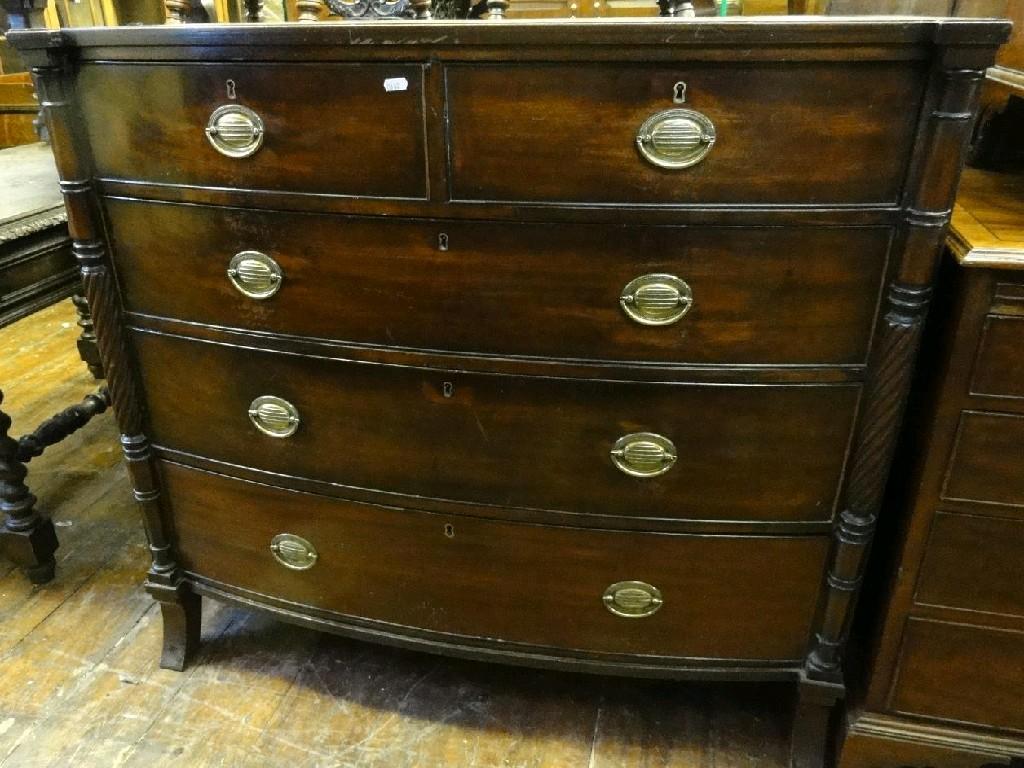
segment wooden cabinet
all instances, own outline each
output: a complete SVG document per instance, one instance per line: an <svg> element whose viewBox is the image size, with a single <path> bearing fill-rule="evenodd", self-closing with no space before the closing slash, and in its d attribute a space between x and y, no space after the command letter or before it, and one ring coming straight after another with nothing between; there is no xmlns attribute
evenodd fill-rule
<svg viewBox="0 0 1024 768"><path fill-rule="evenodd" d="M840 768L885 768L896 765L954 768L1003 763L1024 754L1024 714L1020 694L1024 684L1024 330L1024 188L1012 175L972 170L966 172L954 220L952 247L940 286L945 298L932 321L919 376L921 390L912 398L906 450L908 472L894 483L890 515L904 518L900 545L890 562L890 582L864 692L849 715Z"/></svg>
<svg viewBox="0 0 1024 768"><path fill-rule="evenodd" d="M155 559L146 583L165 615L164 666L181 669L198 639L200 595L235 601L323 629L437 652L566 669L680 678L793 681L800 690L792 741L793 767L820 768L832 705L843 692L842 657L850 608L872 535L982 72L1009 29L1001 22L791 20L605 20L148 28L15 35L15 42L39 73L97 329L111 362L110 389Z"/></svg>

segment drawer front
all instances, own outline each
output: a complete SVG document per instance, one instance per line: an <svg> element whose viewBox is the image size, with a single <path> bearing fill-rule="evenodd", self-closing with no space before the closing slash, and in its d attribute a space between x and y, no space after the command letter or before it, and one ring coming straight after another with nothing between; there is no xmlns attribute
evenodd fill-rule
<svg viewBox="0 0 1024 768"><path fill-rule="evenodd" d="M1020 506L1024 504L1024 455L1021 450L1024 445L1024 416L972 411L965 411L962 416L943 494L943 498Z"/></svg>
<svg viewBox="0 0 1024 768"><path fill-rule="evenodd" d="M197 342L139 331L134 337L145 384L154 441L163 446L245 466L368 489L484 504L631 517L771 521L828 521L831 517L859 392L854 385L712 385L644 384L545 377L519 377L333 361ZM263 435L248 416L252 401L264 395L280 397L297 408L299 422L294 434L284 439ZM659 462L657 445L648 439L622 437L647 433L660 435L673 443ZM655 476L638 477L617 468L616 461L635 471L637 467Z"/></svg>
<svg viewBox="0 0 1024 768"><path fill-rule="evenodd" d="M1024 520L1017 520L964 515L939 512L934 519L919 579L916 600L920 603L1024 617Z"/></svg>
<svg viewBox="0 0 1024 768"><path fill-rule="evenodd" d="M892 700L893 708L903 713L976 724L986 727L1024 730L1024 709L1021 705L1021 692L1024 688L1024 633L973 626L948 624L911 618L907 624Z"/></svg>
<svg viewBox="0 0 1024 768"><path fill-rule="evenodd" d="M139 64L83 66L76 89L90 137L97 173L101 176L158 183L281 190L343 195L422 198L426 195L422 68L405 64L374 65L224 64L196 65ZM223 106L240 106L253 111L263 125L262 145L250 157L230 157L217 150L205 132L215 110ZM405 89L388 91L384 84L388 80L405 81Z"/></svg>
<svg viewBox="0 0 1024 768"><path fill-rule="evenodd" d="M653 203L894 203L898 198L911 146L926 69L899 62L850 64L805 62L797 64L631 65L449 67L447 72L450 124L453 198L463 200ZM694 126L686 121L706 118L712 125L716 139L701 161L686 168L665 168L646 160L638 145L637 135L657 135L658 128L647 125L648 119L668 109L687 109L704 117L671 117L661 127L661 144L668 147ZM685 103L674 103L678 83L686 84Z"/></svg>
<svg viewBox="0 0 1024 768"><path fill-rule="evenodd" d="M1024 398L1024 317L990 315L987 320L980 347L972 384L972 394L1006 397Z"/></svg>
<svg viewBox="0 0 1024 768"><path fill-rule="evenodd" d="M585 226L403 221L269 212L111 200L107 204L120 283L128 310L231 327L403 347L546 357L703 363L856 364L865 360L885 268L889 231L883 228L844 229ZM278 264L282 278L272 297L246 296L227 276L233 256L246 250L263 252ZM661 317L659 308L624 304L622 298L650 288L629 288L639 277L668 274L686 284L677 288L681 317ZM646 323L650 319L672 321L661 326Z"/></svg>
<svg viewBox="0 0 1024 768"><path fill-rule="evenodd" d="M162 472L173 511L178 550L186 570L227 584L345 615L462 636L583 651L716 659L789 660L803 657L828 547L827 537L725 537L619 532L520 524L368 506L254 484L165 463ZM294 571L276 561L269 545L280 534L299 536L317 552L314 566ZM629 581L643 582L660 592L661 605L625 600L629 593L611 592L612 607L649 615L619 616L607 609L604 596L610 586ZM297 563L308 566L310 557L299 557Z"/></svg>

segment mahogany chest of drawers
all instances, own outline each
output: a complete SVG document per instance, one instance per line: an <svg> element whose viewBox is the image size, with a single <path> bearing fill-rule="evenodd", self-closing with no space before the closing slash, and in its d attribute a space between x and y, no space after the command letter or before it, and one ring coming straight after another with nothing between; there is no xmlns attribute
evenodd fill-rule
<svg viewBox="0 0 1024 768"><path fill-rule="evenodd" d="M371 639L486 659L618 674L799 681L792 764L820 766L830 706L842 693L842 651L850 609L872 532L981 78L1008 26L994 21L793 19L783 20L438 23L147 28L11 35L39 79L126 453L155 558L146 585L164 608L166 666L181 668L198 637L199 595L241 602L309 625Z"/></svg>

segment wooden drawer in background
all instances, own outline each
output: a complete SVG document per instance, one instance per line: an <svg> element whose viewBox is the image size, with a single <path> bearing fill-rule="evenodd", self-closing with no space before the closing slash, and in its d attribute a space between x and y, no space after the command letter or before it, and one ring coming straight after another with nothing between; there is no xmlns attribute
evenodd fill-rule
<svg viewBox="0 0 1024 768"><path fill-rule="evenodd" d="M934 519L919 577L916 598L918 603L1024 617L1024 519L1006 519L938 512Z"/></svg>
<svg viewBox="0 0 1024 768"><path fill-rule="evenodd" d="M446 75L450 117L452 197L457 200L715 204L719 203L838 204L896 203L899 196L918 116L918 103L927 68L908 66L906 62L863 62L856 67L822 62L716 64L593 65L448 66ZM712 121L716 136L714 146L699 164L683 169L663 169L642 158L636 138L647 118L672 107L696 110ZM677 82L686 83L686 103L673 102Z"/></svg>
<svg viewBox="0 0 1024 768"><path fill-rule="evenodd" d="M147 395L153 442L164 447L263 470L361 488L472 503L634 518L824 522L831 519L860 391L860 385L736 385L648 384L550 377L497 375L333 360L194 341L146 332L132 334ZM621 436L652 432L672 440L677 460L666 472L654 477L634 477L615 467L610 452ZM296 406L301 424L290 438L261 435L247 414L254 399L270 394Z"/></svg>
<svg viewBox="0 0 1024 768"><path fill-rule="evenodd" d="M911 618L907 621L892 699L892 706L898 712L986 726L1024 731L1024 709L1021 705L1021 692L1024 688L1024 633Z"/></svg>
<svg viewBox="0 0 1024 768"><path fill-rule="evenodd" d="M496 354L631 361L761 364L864 364L885 269L889 232L887 228L800 228L662 227L394 220L217 208L109 199L107 203L118 275L127 310L222 326L401 347ZM631 281L650 274L670 274L685 282L693 300L687 313L670 325L648 326L629 318L620 301ZM230 283L226 271L234 254L252 250L267 254L284 274L276 294L262 300L246 297Z"/></svg>
<svg viewBox="0 0 1024 768"><path fill-rule="evenodd" d="M426 193L422 68L414 64L238 64L212 63L183 65L155 64L84 65L77 80L83 115L91 137L96 171L99 176L158 183L263 189L377 197L424 198ZM215 150L204 133L213 111L224 105L240 105L254 111L264 123L263 145L251 157L227 157ZM386 91L384 82L393 78L405 81L405 89Z"/></svg>
<svg viewBox="0 0 1024 768"><path fill-rule="evenodd" d="M829 537L702 536L621 532L516 524L356 504L244 482L164 462L162 472L174 512L178 551L186 569L203 577L265 595L350 616L443 633L451 640L463 637L486 638L568 650L706 659L791 660L805 653ZM602 599L608 586L625 581L643 581L660 591L663 605L649 616L620 617L607 610ZM296 572L276 563L270 549L271 539L282 532L300 536L312 544L319 557L310 569Z"/></svg>
<svg viewBox="0 0 1024 768"><path fill-rule="evenodd" d="M972 394L1001 397L1024 398L1024 357L1018 353L1024 346L1024 317L988 315L981 342L971 387Z"/></svg>
<svg viewBox="0 0 1024 768"><path fill-rule="evenodd" d="M1024 505L1024 473L1020 472L1022 452L1024 448L1024 416L1020 415L974 411L963 411L942 497L948 499L1019 506Z"/></svg>

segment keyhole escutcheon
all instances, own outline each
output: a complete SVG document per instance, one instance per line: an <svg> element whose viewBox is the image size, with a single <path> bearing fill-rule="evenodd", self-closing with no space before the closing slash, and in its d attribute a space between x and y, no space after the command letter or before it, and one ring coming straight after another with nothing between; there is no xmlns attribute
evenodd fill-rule
<svg viewBox="0 0 1024 768"><path fill-rule="evenodd" d="M678 104L685 103L686 97L686 91L687 87L684 81L676 82L673 88L673 102Z"/></svg>

